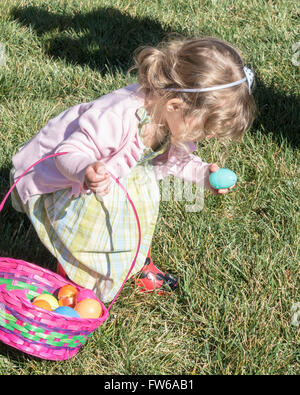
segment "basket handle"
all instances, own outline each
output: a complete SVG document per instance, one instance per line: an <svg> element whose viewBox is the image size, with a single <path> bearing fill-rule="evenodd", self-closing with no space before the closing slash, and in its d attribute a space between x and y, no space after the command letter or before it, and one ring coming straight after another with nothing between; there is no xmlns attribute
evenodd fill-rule
<svg viewBox="0 0 300 395"><path fill-rule="evenodd" d="M119 290L113 299L108 308L109 311L115 302L120 293L129 277L130 274L136 262L138 254L140 249L141 239L141 228L139 219L137 211L133 202L125 188L113 174L107 170L106 170L123 191L125 194L129 202L132 207L136 220L137 224L139 237L138 242L136 253L133 260L129 270ZM68 152L57 153L51 154L39 160L33 164L21 174L18 178L13 184L5 196L0 205L0 212L1 212L6 201L9 196L16 185L33 167L37 165L41 162L52 157L68 154Z"/></svg>

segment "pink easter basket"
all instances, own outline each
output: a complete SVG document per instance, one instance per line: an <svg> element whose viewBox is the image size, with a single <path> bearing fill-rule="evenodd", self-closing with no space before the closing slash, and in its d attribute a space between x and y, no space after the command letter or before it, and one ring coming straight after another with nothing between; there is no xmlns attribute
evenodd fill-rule
<svg viewBox="0 0 300 395"><path fill-rule="evenodd" d="M95 330L108 319L110 310L126 282L135 264L141 244L141 232L140 223L136 209L129 195L117 178L110 174L116 183L121 187L130 203L135 214L139 235L137 250L127 275L120 288L108 308L100 301L103 311L102 317L95 319L73 318L39 308L31 303L30 299L42 293L54 294L63 285L70 284L75 285L78 290L84 289L61 276L49 270L28 262L10 258L0 257L0 340L6 344L27 353L43 359L52 360L64 360L73 357L86 342ZM0 213L2 210L5 202L12 190L22 177L33 167L42 161L55 156L67 154L67 153L52 154L38 161L28 168L16 181L11 187L0 205Z"/></svg>

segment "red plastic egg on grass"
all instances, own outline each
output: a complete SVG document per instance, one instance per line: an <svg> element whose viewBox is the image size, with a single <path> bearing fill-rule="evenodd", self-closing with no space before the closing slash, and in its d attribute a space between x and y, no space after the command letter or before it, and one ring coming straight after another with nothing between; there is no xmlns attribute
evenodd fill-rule
<svg viewBox="0 0 300 395"><path fill-rule="evenodd" d="M75 309L82 319L83 318L99 318L102 314L102 307L100 303L96 300L94 299L88 298L82 300L76 304Z"/></svg>

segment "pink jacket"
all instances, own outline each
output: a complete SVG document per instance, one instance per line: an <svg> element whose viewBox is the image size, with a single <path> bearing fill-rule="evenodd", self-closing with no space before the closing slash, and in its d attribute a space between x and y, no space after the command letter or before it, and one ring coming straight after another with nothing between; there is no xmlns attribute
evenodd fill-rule
<svg viewBox="0 0 300 395"><path fill-rule="evenodd" d="M53 153L62 152L67 152L69 154L45 160L33 168L16 186L21 199L25 203L32 195L48 193L63 189L70 188L70 195L78 196L86 191L83 187L84 172L87 166L96 161L101 161L114 176L119 178L126 177L142 156L145 147L138 135L138 129L139 119L136 113L137 109L144 105L144 99L143 94L137 91L138 85L134 84L112 92L93 101L73 106L49 121L36 135L13 156L13 164L16 170L15 175L15 180L32 164L42 158ZM166 152L151 160L158 180L166 176L171 175L197 183L204 182L207 186L209 171L209 164L204 162L197 156L191 154L196 148L195 144L188 142L189 153L171 144Z"/></svg>

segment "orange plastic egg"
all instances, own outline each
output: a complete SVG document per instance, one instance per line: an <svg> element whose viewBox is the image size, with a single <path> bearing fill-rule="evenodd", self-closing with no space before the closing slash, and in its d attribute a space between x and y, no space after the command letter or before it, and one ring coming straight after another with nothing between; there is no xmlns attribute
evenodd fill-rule
<svg viewBox="0 0 300 395"><path fill-rule="evenodd" d="M76 288L76 287L73 286L69 284L67 284L59 289L58 295L58 299L63 298L75 297L76 296L78 292Z"/></svg>
<svg viewBox="0 0 300 395"><path fill-rule="evenodd" d="M34 300L32 304L36 306L44 309L49 311L53 311L52 310L51 306L47 301L41 299L37 300Z"/></svg>
<svg viewBox="0 0 300 395"><path fill-rule="evenodd" d="M34 301L41 300L45 301L50 304L52 310L54 310L58 307L59 307L57 299L51 294L43 293L45 294L41 294L36 297L35 297Z"/></svg>
<svg viewBox="0 0 300 395"><path fill-rule="evenodd" d="M74 308L73 307L75 306L76 302L76 296L72 297L63 297L59 298L59 306L66 306Z"/></svg>
<svg viewBox="0 0 300 395"><path fill-rule="evenodd" d="M97 300L88 298L83 300L76 304L75 309L75 311L77 311L81 318L99 318L102 314L102 309L101 305Z"/></svg>

